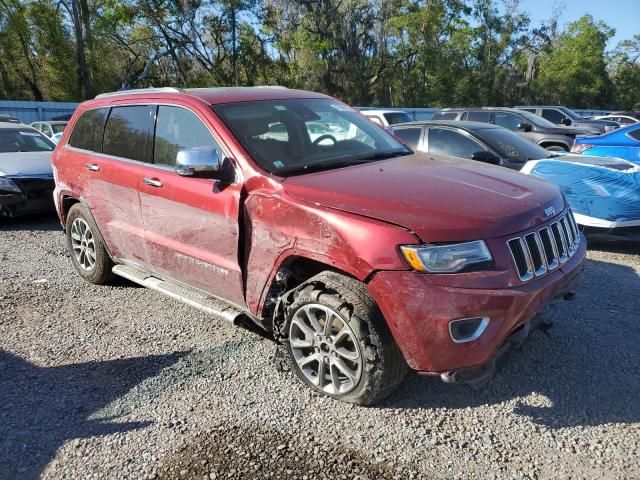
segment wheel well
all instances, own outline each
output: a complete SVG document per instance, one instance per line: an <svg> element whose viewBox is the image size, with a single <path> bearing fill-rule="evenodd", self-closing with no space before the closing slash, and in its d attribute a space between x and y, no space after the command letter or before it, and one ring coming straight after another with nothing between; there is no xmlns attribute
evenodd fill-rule
<svg viewBox="0 0 640 480"><path fill-rule="evenodd" d="M67 213L68 213L71 207L75 204L80 202L79 200L73 197L68 196L64 196L62 200L62 206L63 220L66 220Z"/></svg>
<svg viewBox="0 0 640 480"><path fill-rule="evenodd" d="M286 259L280 266L277 272L271 282L262 313L262 318L270 318L274 312L274 310L282 295L298 287L305 282L320 273L326 271L332 271L351 278L355 278L354 276L335 267L306 257L294 256Z"/></svg>
<svg viewBox="0 0 640 480"><path fill-rule="evenodd" d="M549 147L559 147L565 150L565 151L569 151L570 150L568 146L568 145L562 143L556 142L542 142L538 145L545 149Z"/></svg>

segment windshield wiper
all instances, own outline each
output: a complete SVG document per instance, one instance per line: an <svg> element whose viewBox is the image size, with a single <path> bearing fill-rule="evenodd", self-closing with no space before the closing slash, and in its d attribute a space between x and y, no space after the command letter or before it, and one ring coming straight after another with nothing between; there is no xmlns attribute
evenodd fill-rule
<svg viewBox="0 0 640 480"><path fill-rule="evenodd" d="M293 166L283 168L274 173L277 175L291 175L315 172L330 169L358 165L368 163L376 160L380 160L399 156L410 155L412 152L408 150L399 150L397 151L377 152L360 156L348 157L341 159L333 159L305 165L301 166Z"/></svg>

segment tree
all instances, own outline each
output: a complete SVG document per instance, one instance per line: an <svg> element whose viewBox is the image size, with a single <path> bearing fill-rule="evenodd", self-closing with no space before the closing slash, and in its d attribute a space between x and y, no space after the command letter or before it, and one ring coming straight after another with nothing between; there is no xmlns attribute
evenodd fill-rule
<svg viewBox="0 0 640 480"><path fill-rule="evenodd" d="M539 74L534 83L537 100L544 103L563 104L578 108L606 108L612 95L612 85L608 75L605 54L607 42L615 32L603 22L596 22L590 15L585 15L575 22L571 23L565 33L561 35L549 51L542 54L539 65Z"/></svg>

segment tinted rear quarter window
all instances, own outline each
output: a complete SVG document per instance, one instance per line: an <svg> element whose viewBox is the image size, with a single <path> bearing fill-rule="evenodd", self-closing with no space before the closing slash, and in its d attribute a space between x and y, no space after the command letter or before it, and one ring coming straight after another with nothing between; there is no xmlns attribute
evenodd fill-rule
<svg viewBox="0 0 640 480"><path fill-rule="evenodd" d="M469 112L468 115L467 120L470 121L474 121L486 123L490 123L491 119L491 113L489 112Z"/></svg>
<svg viewBox="0 0 640 480"><path fill-rule="evenodd" d="M108 114L109 108L98 108L100 109L88 110L82 113L76 124L69 140L69 145L73 147L96 152L102 152L102 140L105 122Z"/></svg>
<svg viewBox="0 0 640 480"><path fill-rule="evenodd" d="M153 138L155 106L142 105L138 106L112 107L104 132L103 153L137 161L152 162L151 147Z"/></svg>
<svg viewBox="0 0 640 480"><path fill-rule="evenodd" d="M421 132L421 128L411 127L413 128L402 128L394 130L394 134L399 138L406 144L413 149L417 149L420 138Z"/></svg>
<svg viewBox="0 0 640 480"><path fill-rule="evenodd" d="M158 106L154 151L154 163L164 165L175 166L177 153L181 150L199 147L210 147L215 149L221 154L220 148L203 122L192 112L181 107L165 106Z"/></svg>

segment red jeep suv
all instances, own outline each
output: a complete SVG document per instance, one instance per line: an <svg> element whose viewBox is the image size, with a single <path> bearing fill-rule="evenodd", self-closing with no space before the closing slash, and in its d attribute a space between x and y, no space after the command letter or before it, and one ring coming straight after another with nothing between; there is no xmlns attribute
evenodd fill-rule
<svg viewBox="0 0 640 480"><path fill-rule="evenodd" d="M388 395L403 380L408 368L452 382L478 382L492 375L497 357L511 345L520 343L537 323L546 304L568 293L585 260L585 242L560 191L549 183L499 167L432 155L417 154L343 102L325 95L276 87L252 88L186 89L162 88L104 94L79 106L53 155L56 204L76 271L88 282L102 284L116 274L231 322L263 329L279 343L289 365L302 382L324 394L355 404L370 404Z"/></svg>

